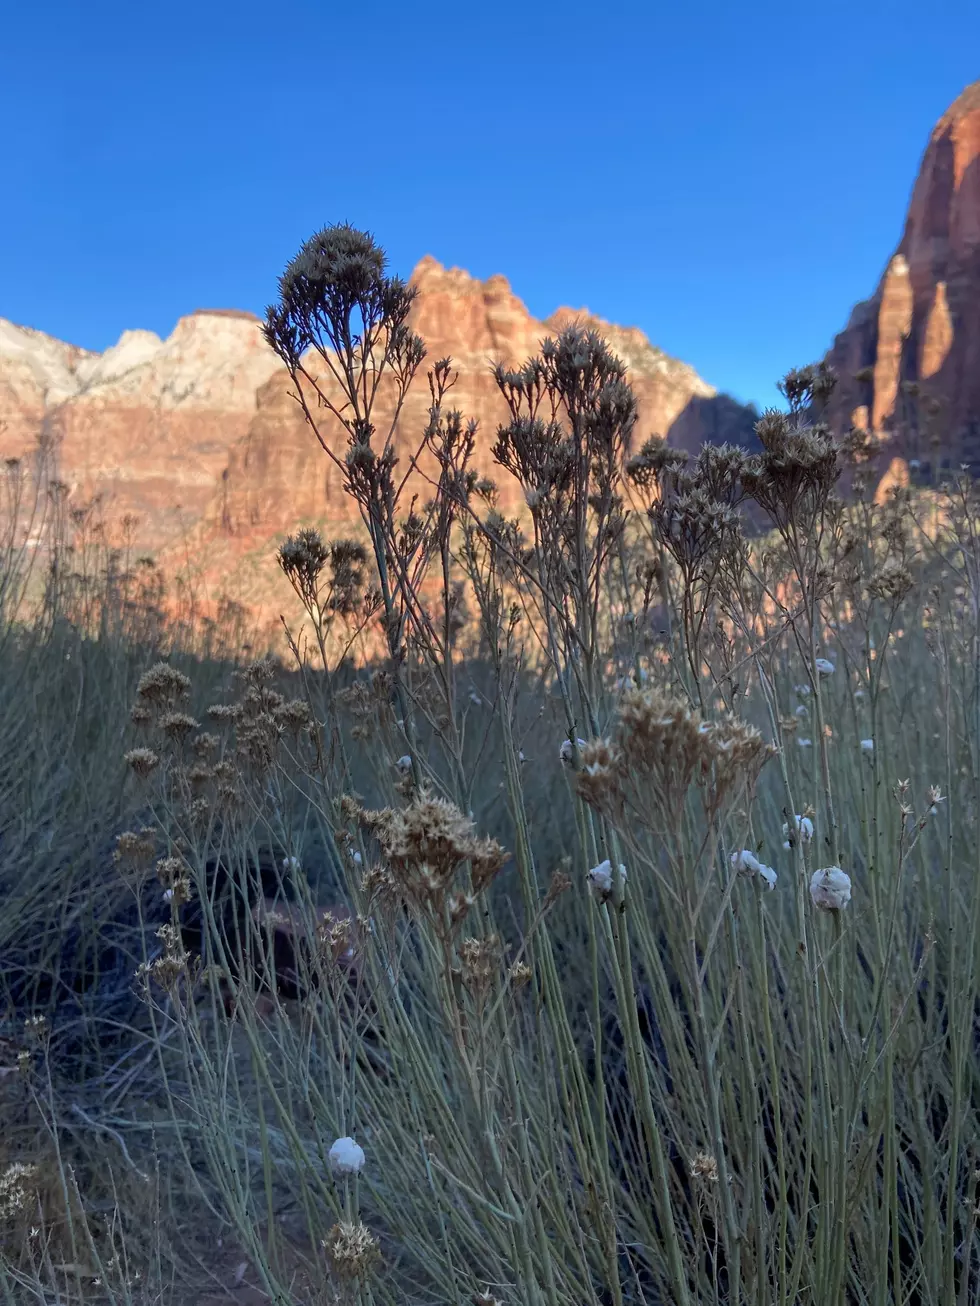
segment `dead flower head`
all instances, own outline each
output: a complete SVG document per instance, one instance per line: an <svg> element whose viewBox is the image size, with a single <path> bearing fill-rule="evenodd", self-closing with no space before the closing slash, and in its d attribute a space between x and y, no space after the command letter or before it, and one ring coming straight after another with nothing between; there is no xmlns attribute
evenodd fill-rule
<svg viewBox="0 0 980 1306"><path fill-rule="evenodd" d="M113 861L118 865L122 865L138 869L142 869L148 866L153 857L156 845L155 832L151 827L144 827L137 831L124 831L116 838L116 847L113 853Z"/></svg>
<svg viewBox="0 0 980 1306"><path fill-rule="evenodd" d="M840 451L828 428L820 424L807 425L798 412L790 416L773 409L766 411L756 425L756 432L764 451L747 463L740 478L744 489L768 514L779 531L784 534L795 524L798 529L812 530L824 512L842 469Z"/></svg>
<svg viewBox="0 0 980 1306"><path fill-rule="evenodd" d="M447 800L420 794L404 808L361 812L361 819L379 841L386 862L404 898L415 907L425 909L438 919L448 905L459 922L466 914L457 900L449 898L457 873L469 864L474 896L484 892L507 861L509 854L494 839L477 837L472 821Z"/></svg>
<svg viewBox="0 0 980 1306"><path fill-rule="evenodd" d="M126 753L124 759L138 777L145 780L156 768L159 764L159 757L154 751L148 748L137 748Z"/></svg>
<svg viewBox="0 0 980 1306"><path fill-rule="evenodd" d="M717 1183L719 1176L719 1169L717 1159L713 1156L704 1152L698 1152L693 1159L691 1167L691 1177L710 1183Z"/></svg>
<svg viewBox="0 0 980 1306"><path fill-rule="evenodd" d="M627 692L620 703L618 724L611 740L596 741L583 750L584 767L576 776L576 785L586 801L613 817L628 806L639 819L655 810L664 820L676 819L692 786L699 789L705 809L712 813L744 783L753 784L762 766L774 752L755 728L730 714L708 722L686 704L656 690Z"/></svg>
<svg viewBox="0 0 980 1306"><path fill-rule="evenodd" d="M344 1221L334 1225L322 1243L333 1272L344 1282L364 1278L381 1258L380 1245L378 1240L362 1222L355 1223Z"/></svg>
<svg viewBox="0 0 980 1306"><path fill-rule="evenodd" d="M32 1163L14 1162L7 1165L0 1177L0 1222L7 1222L25 1211L35 1200L40 1172L39 1167Z"/></svg>
<svg viewBox="0 0 980 1306"><path fill-rule="evenodd" d="M485 939L471 938L464 939L459 946L462 984L479 1002L486 997L500 973L502 961L502 950L499 937L494 934Z"/></svg>
<svg viewBox="0 0 980 1306"><path fill-rule="evenodd" d="M142 963L137 970L137 979L147 986L151 980L168 992L172 992L181 978L188 974L191 960L190 955L183 949L178 928L172 924L163 924L157 932L157 936L163 944L163 951L155 959Z"/></svg>
<svg viewBox="0 0 980 1306"><path fill-rule="evenodd" d="M179 699L185 698L189 693L191 683L189 677L161 660L141 676L137 689L137 695L143 702L159 706L175 703Z"/></svg>
<svg viewBox="0 0 980 1306"><path fill-rule="evenodd" d="M189 734L199 727L199 723L188 714L176 711L168 711L161 715L158 724L160 729L166 736L179 744L183 743Z"/></svg>

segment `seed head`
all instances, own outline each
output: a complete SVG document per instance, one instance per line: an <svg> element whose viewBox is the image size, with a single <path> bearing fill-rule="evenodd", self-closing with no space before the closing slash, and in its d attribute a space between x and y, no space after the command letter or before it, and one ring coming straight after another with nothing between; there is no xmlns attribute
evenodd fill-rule
<svg viewBox="0 0 980 1306"><path fill-rule="evenodd" d="M165 735L179 743L183 742L192 731L199 728L199 723L192 717L184 712L168 711L161 716L158 723L161 730Z"/></svg>
<svg viewBox="0 0 980 1306"><path fill-rule="evenodd" d="M156 704L168 703L187 696L190 689L190 679L183 673L161 661L144 673L138 682L137 695L147 703Z"/></svg>
<svg viewBox="0 0 980 1306"><path fill-rule="evenodd" d="M148 748L139 748L130 751L126 754L124 759L138 777L145 780L156 768L159 764L159 757L154 751Z"/></svg>
<svg viewBox="0 0 980 1306"><path fill-rule="evenodd" d="M608 901L612 894L613 888L613 875L612 864L608 858L587 872L586 878L590 888L601 904ZM619 864L620 881L625 884L627 876L626 868L623 864Z"/></svg>
<svg viewBox="0 0 980 1306"><path fill-rule="evenodd" d="M365 1154L362 1148L349 1135L336 1139L329 1150L328 1161L333 1171L340 1174L359 1174L363 1168L365 1163Z"/></svg>
<svg viewBox="0 0 980 1306"><path fill-rule="evenodd" d="M288 537L279 550L277 557L281 569L304 601L315 602L319 577L329 557L329 552L316 528L304 528L296 536Z"/></svg>
<svg viewBox="0 0 980 1306"><path fill-rule="evenodd" d="M580 768L576 777L576 786L584 798L597 807L601 804L605 796L615 790L621 759L617 748L610 738L599 738L579 746Z"/></svg>
<svg viewBox="0 0 980 1306"><path fill-rule="evenodd" d="M243 714L240 705L220 704L214 704L208 707L206 714L208 718L216 722L233 722L239 720Z"/></svg>
<svg viewBox="0 0 980 1306"><path fill-rule="evenodd" d="M739 874L749 878L757 874L763 879L769 889L774 889L777 877L776 872L770 867L762 863L751 850L743 849L732 854L730 859L733 869Z"/></svg>
<svg viewBox="0 0 980 1306"><path fill-rule="evenodd" d="M872 597L888 601L894 604L900 603L913 588L913 576L907 566L898 562L889 562L882 566L871 579L868 588Z"/></svg>
<svg viewBox="0 0 980 1306"><path fill-rule="evenodd" d="M485 939L467 938L460 943L459 949L462 982L479 1000L488 993L500 971L502 952L499 936L494 934Z"/></svg>
<svg viewBox="0 0 980 1306"><path fill-rule="evenodd" d="M388 808L375 812L361 812L361 820L375 833L399 889L408 901L432 914L436 920L441 916L457 872L464 864L469 863L474 895L479 895L487 888L508 859L508 854L495 840L477 838L472 821L447 800L422 795L400 810Z"/></svg>
<svg viewBox="0 0 980 1306"><path fill-rule="evenodd" d="M715 1157L705 1152L698 1152L692 1161L690 1173L691 1177L710 1183L717 1183L719 1176L718 1162Z"/></svg>
<svg viewBox="0 0 980 1306"><path fill-rule="evenodd" d="M851 898L851 878L839 867L834 866L817 870L812 874L810 886L810 895L815 908L827 911L839 911L846 907Z"/></svg>
<svg viewBox="0 0 980 1306"><path fill-rule="evenodd" d="M812 820L804 815L797 815L793 818L792 833L788 823L783 823L784 848L789 849L795 846L797 840L802 844L807 844L813 839L814 829Z"/></svg>
<svg viewBox="0 0 980 1306"><path fill-rule="evenodd" d="M343 1281L351 1281L364 1278L380 1259L380 1243L362 1222L356 1224L344 1221L334 1225L322 1244L334 1273Z"/></svg>
<svg viewBox="0 0 980 1306"><path fill-rule="evenodd" d="M151 979L167 992L172 992L180 979L188 974L191 958L182 946L179 932L173 924L165 924L156 932L163 944L163 953L152 961L142 963L137 970L137 979L147 985Z"/></svg>
<svg viewBox="0 0 980 1306"><path fill-rule="evenodd" d="M38 1166L32 1163L14 1162L9 1164L0 1176L0 1222L8 1221L25 1211L33 1202L36 1196L40 1171Z"/></svg>
<svg viewBox="0 0 980 1306"><path fill-rule="evenodd" d="M139 832L125 831L117 837L113 860L116 864L126 864L136 868L147 867L155 851L155 833L150 827L144 827Z"/></svg>
<svg viewBox="0 0 980 1306"><path fill-rule="evenodd" d="M29 1039L40 1041L47 1037L49 1032L47 1018L42 1014L35 1014L26 1018L24 1022L25 1034Z"/></svg>

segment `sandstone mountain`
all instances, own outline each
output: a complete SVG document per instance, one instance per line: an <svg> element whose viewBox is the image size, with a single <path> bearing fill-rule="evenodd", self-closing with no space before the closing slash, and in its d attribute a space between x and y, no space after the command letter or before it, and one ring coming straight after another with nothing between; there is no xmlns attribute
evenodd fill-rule
<svg viewBox="0 0 980 1306"><path fill-rule="evenodd" d="M625 364L640 408L639 438L658 432L679 445L694 451L706 440L752 442L755 412L719 395L690 368L654 347L640 330L611 325L582 310L560 309L544 322L534 319L501 275L480 282L458 268L447 269L428 256L416 268L412 280L420 290L409 321L425 340L428 353L407 399L394 436L403 467L417 447L431 401L424 371L436 360L450 355L459 378L446 401L480 423L475 460L480 470L498 481L504 506L515 506L517 487L493 466L490 450L498 425L508 414L490 371L495 360L517 366L539 350L541 340L575 321L597 329ZM293 396L294 386L284 370L274 375L259 391L257 411L246 436L233 448L216 511L225 532L246 538L291 529L298 518L310 519L327 514L336 521L353 514L353 507L342 491L340 474L320 448ZM341 426L325 415L321 429L332 446L342 451L345 437ZM381 402L379 429L387 430L388 410ZM312 359L312 371L323 373L322 362Z"/></svg>
<svg viewBox="0 0 980 1306"><path fill-rule="evenodd" d="M930 459L956 467L964 462L980 473L980 81L967 88L940 119L929 140L911 198L903 236L872 297L856 306L845 329L837 338L827 358L840 377L833 410L833 423L841 433L853 425L872 432L881 441L883 465L891 459L919 461L924 470Z"/></svg>
<svg viewBox="0 0 980 1306"><path fill-rule="evenodd" d="M6 457L23 455L43 434L54 444L58 475L81 496L103 493L113 514L134 513L141 519L141 543L148 549L164 548L182 528L200 519L212 500L233 443L246 433L256 409L255 392L279 367L262 336L258 318L248 313L204 310L182 318L166 341L149 331L129 330L104 354L85 351L0 319L0 452Z"/></svg>
<svg viewBox="0 0 980 1306"><path fill-rule="evenodd" d="M104 354L93 354L0 319L0 456L20 456L42 433L54 443L60 477L82 497L101 491L114 518L130 512L138 518L137 544L171 564L189 559L209 600L224 593L265 612L289 600L273 560L276 541L302 523L321 522L329 532L346 529L354 508L341 488L340 477L306 423L289 376L263 340L258 319L247 313L202 310L180 320L166 341L148 331L128 331ZM395 431L395 442L405 468L424 426L430 401L425 371L436 360L450 355L458 375L451 404L480 422L476 463L492 475L491 445L506 411L490 372L496 360L515 367L537 352L543 339L575 319L598 329L626 364L640 407L637 439L657 433L693 451L705 440L752 442L755 412L716 392L689 367L654 347L640 330L605 323L583 310L560 309L545 321L535 320L501 275L481 281L426 256L411 277L419 289L410 323L424 338L428 352ZM322 429L340 452L344 433L327 418ZM376 425L386 430L383 396ZM507 477L500 475L504 501L508 502Z"/></svg>

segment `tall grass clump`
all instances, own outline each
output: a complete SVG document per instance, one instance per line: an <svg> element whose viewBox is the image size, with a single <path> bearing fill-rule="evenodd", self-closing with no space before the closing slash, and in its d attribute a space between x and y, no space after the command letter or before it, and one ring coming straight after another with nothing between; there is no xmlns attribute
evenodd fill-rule
<svg viewBox="0 0 980 1306"><path fill-rule="evenodd" d="M835 442L820 416L834 381L823 367L789 374L782 386L788 406L759 420L760 454L708 445L692 460L655 438L641 443L627 372L598 334L571 326L518 370L494 369L510 417L493 438L493 458L517 496L475 470L476 424L450 407L451 360L431 366L429 420L414 446L396 423L425 351L409 324L413 290L385 274L384 255L368 236L344 226L315 235L286 270L266 327L325 455L338 464L363 526L362 539L330 544L310 529L285 542L278 554L314 635L288 634L303 693L287 699L267 662L252 665L204 732L163 685L129 761L156 812L174 915L144 973L161 1037L172 1022L189 1074L173 1127L200 1158L274 1300L291 1303L286 1234L322 1293L358 1301L669 1302L965 1302L976 1297L976 1060L980 581L975 488L952 481L926 530L911 496L838 495L841 473L860 474L861 441ZM205 901L212 952L204 969L180 944L181 901L208 893L207 866L220 859L245 900L263 847L284 867L277 897L306 923L296 1009L258 1004L250 981L268 924L249 924L231 944ZM546 839L526 779L546 769L564 834ZM218 976L237 991L233 1021L210 1020L195 994ZM306 864L314 849L350 912L322 914ZM376 759L370 803L351 784L361 754ZM366 669L341 688L339 666L359 650ZM537 695L536 728L526 735L527 695ZM479 693L467 684L475 666L490 676ZM407 499L410 470L429 493ZM395 422L377 430L378 396Z"/></svg>
<svg viewBox="0 0 980 1306"><path fill-rule="evenodd" d="M162 1172L236 1241L269 1301L629 1306L641 1303L933 1303L961 1306L978 1299L977 942L980 919L980 496L968 477L948 477L933 491L872 496L872 449L857 431L838 443L821 418L835 379L820 365L784 378L785 411L767 411L756 426L761 452L707 445L693 458L644 433L625 367L596 332L570 326L518 369L493 369L507 417L490 436L452 405L452 360L426 368L431 405L423 431L405 430L404 400L427 359L411 323L414 290L390 276L372 238L346 225L318 232L287 267L265 327L325 456L337 465L361 528L342 540L309 527L282 541L277 557L300 614L284 624L290 666L269 658L221 668L140 646L140 673L116 683L127 735L88 741L130 772L126 800L140 817L116 841L115 881L131 894L142 951L133 968L156 1129L169 1140Z"/></svg>
<svg viewBox="0 0 980 1306"><path fill-rule="evenodd" d="M79 501L56 476L56 450L43 440L33 452L0 467L0 915L0 1299L6 1306L72 1300L127 1302L157 1301L195 1253L173 1257L169 1240L187 1221L180 1202L187 1185L157 1167L153 1111L164 1100L161 1086L147 1082L151 1027L134 985L134 972L146 955L138 903L120 873L115 836L134 826L144 845L148 836L142 798L127 788L125 753L132 729L128 708L147 663L164 658L193 667L203 690L225 676L239 632L231 612L209 630L171 606L159 568L133 548L133 521L113 529L101 503Z"/></svg>

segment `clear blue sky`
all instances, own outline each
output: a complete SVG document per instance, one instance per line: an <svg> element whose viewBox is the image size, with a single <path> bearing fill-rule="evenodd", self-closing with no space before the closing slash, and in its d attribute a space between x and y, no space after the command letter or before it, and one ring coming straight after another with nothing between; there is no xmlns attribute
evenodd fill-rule
<svg viewBox="0 0 980 1306"><path fill-rule="evenodd" d="M771 403L775 377L822 354L856 300L870 294L899 235L913 178L933 123L965 85L980 77L979 0L827 0L823 3L629 0L512 0L448 5L320 0L165 0L0 0L0 315L89 348L104 349L132 326L168 334L179 316L198 307L265 308L285 263L314 228L344 219L371 230L389 253L392 270L406 277L425 252L483 278L500 271L538 317L565 303L644 330L661 348L692 363L707 380L743 399Z"/></svg>

